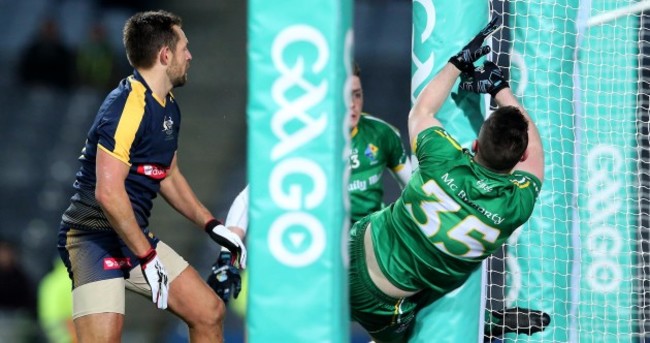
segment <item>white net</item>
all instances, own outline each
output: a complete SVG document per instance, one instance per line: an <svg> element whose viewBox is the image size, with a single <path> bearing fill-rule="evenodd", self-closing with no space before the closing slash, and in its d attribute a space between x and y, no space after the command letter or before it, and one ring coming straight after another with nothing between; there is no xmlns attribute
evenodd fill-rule
<svg viewBox="0 0 650 343"><path fill-rule="evenodd" d="M516 306L542 310L552 315L551 325L543 332L530 337L525 335L507 335L507 341L583 342L642 342L650 328L648 321L649 260L650 156L648 149L650 94L649 24L645 13L650 9L650 1L614 0L587 1L571 0L494 0L493 15L503 16L504 28L494 36L492 44L499 64L507 69L512 80L511 85L539 126L546 152L546 180L534 214L529 223L512 238L506 250L506 260L499 256L490 259L488 308L499 309Z"/></svg>

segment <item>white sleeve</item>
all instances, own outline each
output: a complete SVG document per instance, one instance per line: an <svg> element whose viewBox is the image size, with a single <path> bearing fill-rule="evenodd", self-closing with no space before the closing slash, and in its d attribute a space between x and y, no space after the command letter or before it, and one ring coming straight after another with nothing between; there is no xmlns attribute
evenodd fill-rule
<svg viewBox="0 0 650 343"><path fill-rule="evenodd" d="M248 223L249 192L249 186L247 185L239 194L232 203L226 218L225 225L227 227L232 227L232 226L241 228L245 232L247 231Z"/></svg>
<svg viewBox="0 0 650 343"><path fill-rule="evenodd" d="M406 161L398 171L391 170L391 172L401 188L403 189L404 187L408 182L412 174L412 168L411 163L408 157L407 157Z"/></svg>

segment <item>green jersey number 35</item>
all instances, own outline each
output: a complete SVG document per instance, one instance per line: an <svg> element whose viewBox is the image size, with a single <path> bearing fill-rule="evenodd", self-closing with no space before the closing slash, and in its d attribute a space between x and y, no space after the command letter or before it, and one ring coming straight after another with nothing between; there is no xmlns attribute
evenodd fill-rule
<svg viewBox="0 0 650 343"><path fill-rule="evenodd" d="M412 202L405 204L411 216L420 228L436 247L447 254L461 258L474 258L485 256L486 250L484 243L494 243L498 238L500 234L499 230L484 223L474 215L461 213L462 207L451 197L432 179L422 185L423 192L429 196L429 200L420 201L417 205L420 211L424 213L427 219L423 222L417 219L423 217L415 215Z"/></svg>

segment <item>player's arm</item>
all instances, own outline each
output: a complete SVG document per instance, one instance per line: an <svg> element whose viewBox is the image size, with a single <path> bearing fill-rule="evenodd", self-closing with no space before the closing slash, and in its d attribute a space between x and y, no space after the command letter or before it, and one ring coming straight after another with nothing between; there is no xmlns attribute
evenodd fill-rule
<svg viewBox="0 0 650 343"><path fill-rule="evenodd" d="M138 224L129 198L125 186L125 181L131 167L106 151L100 145L97 150L96 165L96 184L95 197L107 218L116 232L125 243L130 250L137 256L142 256L146 255L151 246Z"/></svg>
<svg viewBox="0 0 650 343"><path fill-rule="evenodd" d="M427 128L435 126L442 126L440 122L435 116L444 102L447 98L456 80L460 74L460 70L456 68L453 64L447 63L439 73L426 85L417 98L409 114L408 121L408 125L410 142L412 143L416 140L419 133Z"/></svg>
<svg viewBox="0 0 650 343"><path fill-rule="evenodd" d="M178 165L177 158L177 153L173 158L165 179L161 182L160 193L163 197L175 210L206 231L215 242L233 252L241 267L245 269L246 259L246 250L242 241L244 233L239 230L229 230L219 221L215 219L210 212L202 203L198 198L181 172Z"/></svg>
<svg viewBox="0 0 650 343"><path fill-rule="evenodd" d="M245 235L248 227L249 189L249 185L247 185L238 195L234 200L230 207L229 211L226 218L225 225L230 229L239 234L242 239Z"/></svg>
<svg viewBox="0 0 650 343"><path fill-rule="evenodd" d="M386 163L387 168L402 190L408 182L411 176L413 170L409 156L406 152L399 130L390 126L390 131L383 136L382 145L385 145L385 148L380 148L387 152Z"/></svg>
<svg viewBox="0 0 650 343"><path fill-rule="evenodd" d="M231 294L236 299L241 289L241 278L239 270L234 263L231 252L227 249L222 248L216 261L211 268L211 272L206 280L208 284L226 304L228 303ZM232 203L226 218L225 225L234 232L238 233L241 238L245 236L248 225L249 185L247 185L238 195Z"/></svg>
<svg viewBox="0 0 650 343"><path fill-rule="evenodd" d="M126 191L125 181L128 175L130 167L125 163L112 155L99 145L97 150L96 165L96 183L95 196L97 201L113 228L131 251L137 256L146 281L152 289L152 300L158 308L163 309L167 308L168 290L168 277L165 269L155 250L151 245L137 223L130 199Z"/></svg>
<svg viewBox="0 0 650 343"><path fill-rule="evenodd" d="M214 218L210 211L206 208L198 198L181 172L178 166L177 159L177 155L175 154L169 169L165 178L160 185L160 193L166 201L169 204L178 212L190 220L198 227L203 228L205 224Z"/></svg>
<svg viewBox="0 0 650 343"><path fill-rule="evenodd" d="M419 95L409 115L409 119L408 126L411 145L417 139L417 135L422 131L433 126L441 126L440 121L435 116L444 102L447 98L456 80L461 72L470 73L474 70L474 62L491 51L489 46L483 46L484 40L494 32L498 27L498 18L494 17L476 36L455 55L450 58L448 63L443 68L425 87Z"/></svg>
<svg viewBox="0 0 650 343"><path fill-rule="evenodd" d="M528 121L528 144L526 152L527 156L524 160L519 162L513 169L525 171L534 175L542 182L544 181L544 153L542 141L537 127L532 119L516 98L509 87L498 92L494 97L495 100L498 106L514 106L518 108Z"/></svg>
<svg viewBox="0 0 650 343"><path fill-rule="evenodd" d="M410 178L412 173L412 169L410 161L407 156L405 163L399 165L394 168L391 168L390 171L393 176L402 189L408 182Z"/></svg>

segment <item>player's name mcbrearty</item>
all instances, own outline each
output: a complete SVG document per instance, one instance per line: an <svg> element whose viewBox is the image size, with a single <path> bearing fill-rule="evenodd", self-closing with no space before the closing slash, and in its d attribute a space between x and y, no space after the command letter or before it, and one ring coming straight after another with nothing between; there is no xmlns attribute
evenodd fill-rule
<svg viewBox="0 0 650 343"><path fill-rule="evenodd" d="M501 224L504 220L503 216L497 213L489 211L468 199L467 194L463 189L458 192L458 197L470 206L477 210L482 214L488 219L492 221L497 225Z"/></svg>

